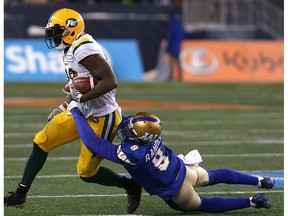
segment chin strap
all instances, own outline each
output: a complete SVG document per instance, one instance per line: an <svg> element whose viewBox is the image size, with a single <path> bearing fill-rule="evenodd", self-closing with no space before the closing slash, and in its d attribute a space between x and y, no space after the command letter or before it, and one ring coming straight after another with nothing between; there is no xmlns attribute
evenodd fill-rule
<svg viewBox="0 0 288 216"><path fill-rule="evenodd" d="M60 45L56 47L57 50L62 51L68 46L69 46L67 43L67 45L63 42L63 38Z"/></svg>

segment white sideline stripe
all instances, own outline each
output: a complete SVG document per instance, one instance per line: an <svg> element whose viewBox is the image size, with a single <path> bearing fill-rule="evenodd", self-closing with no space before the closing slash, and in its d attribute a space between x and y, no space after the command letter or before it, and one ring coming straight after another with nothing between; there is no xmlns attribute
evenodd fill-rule
<svg viewBox="0 0 288 216"><path fill-rule="evenodd" d="M54 161L71 161L78 160L79 157L48 157L47 160ZM4 158L5 161L27 161L28 157L26 158Z"/></svg>
<svg viewBox="0 0 288 216"><path fill-rule="evenodd" d="M24 128L31 128L29 129L33 128L37 129L38 128L42 128L44 124L42 123L26 123L22 124L16 123L6 123L5 126L5 128L19 129Z"/></svg>
<svg viewBox="0 0 288 216"><path fill-rule="evenodd" d="M181 145L193 145L197 144L202 145L233 145L237 144L246 145L252 145L250 144L257 145L282 145L284 144L284 140L243 140L239 141L231 140L220 140L216 141L195 141L191 142L183 141L175 141L177 142L170 141L166 142L166 144L171 146L172 145L176 146Z"/></svg>
<svg viewBox="0 0 288 216"><path fill-rule="evenodd" d="M283 145L285 141L281 140L253 140L231 141L227 140L223 141L219 140L221 141L193 141L193 143L191 142L181 142L181 141L174 142L170 141L165 143L170 146L175 145L190 145L194 144L205 145L233 145L237 144L248 145L254 144L252 145ZM5 144L4 147L5 148L13 149L14 147L15 149L22 148L32 148L32 142L28 144Z"/></svg>
<svg viewBox="0 0 288 216"><path fill-rule="evenodd" d="M207 137L208 136L212 136L214 137L218 135L219 136L219 132L220 130L216 130L210 129L212 130L207 130L203 131L203 130L198 131L194 130L196 131L191 132L191 130L167 130L162 132L163 135L168 136L183 136L188 137L203 136ZM36 133L28 132L6 132L8 133L4 133L4 137L8 138L19 137L23 137L32 136L34 137ZM266 129L252 129L248 130L251 132L255 132L274 133L280 131L284 131L283 128L276 128L274 129L268 128ZM237 129L224 129L226 130L221 130L221 134L220 135L221 136L222 132L226 136L233 132L237 131Z"/></svg>
<svg viewBox="0 0 288 216"><path fill-rule="evenodd" d="M75 177L79 178L80 177L76 174L62 174L60 175L48 175L36 176L36 178L41 179L58 178L77 178ZM5 179L18 179L22 177L23 176L4 176ZM276 180L284 180L284 177L272 177ZM258 172L262 173L266 171L241 171L244 172L251 172L255 173ZM127 175L127 173L118 173L122 175ZM279 172L277 171L268 171L266 172L271 172L271 173L275 172ZM257 176L256 173L255 176Z"/></svg>
<svg viewBox="0 0 288 216"><path fill-rule="evenodd" d="M40 199L45 198L43 199L50 198L88 198L99 197L103 198L106 197L125 197L128 195L126 194L84 194L80 194L78 195L42 195L28 196L28 198L35 199ZM200 192L197 194L206 195L215 195L234 194L249 194L268 193L284 193L284 190L275 190L265 191L241 191L222 192L218 191L212 192ZM151 196L147 193L143 193L142 195L147 195Z"/></svg>
<svg viewBox="0 0 288 216"><path fill-rule="evenodd" d="M284 154L282 153L275 153L267 154L269 153L266 153L262 154L216 154L202 155L202 157L212 157L214 158L219 157L217 158L222 157L262 157L277 156L277 157L284 156Z"/></svg>
<svg viewBox="0 0 288 216"><path fill-rule="evenodd" d="M79 175L75 174L63 174L65 175L61 174L63 175L48 175L36 176L36 178L41 179L57 178L75 178L75 177L79 178ZM23 177L21 176L4 176L5 179L17 179Z"/></svg>
<svg viewBox="0 0 288 216"><path fill-rule="evenodd" d="M32 148L33 145L32 142L29 144L8 144L4 145L4 148L16 149L21 148Z"/></svg>
<svg viewBox="0 0 288 216"><path fill-rule="evenodd" d="M204 137L210 136L208 137L214 136L212 137L219 136L228 136L232 133L231 132L235 133L240 130L238 129L228 129L218 130L214 130L210 129L212 130L193 130L195 131L187 130L170 130L162 131L162 136L183 136L187 137L206 136ZM285 130L282 128L276 129L272 129L266 128L268 129L251 129L248 131L252 132L256 132L269 133L273 134L276 132L281 132Z"/></svg>
<svg viewBox="0 0 288 216"><path fill-rule="evenodd" d="M4 138L8 138L23 137L31 137L29 136L34 137L36 133L32 132L34 133L30 132L32 133L4 133Z"/></svg>
<svg viewBox="0 0 288 216"><path fill-rule="evenodd" d="M206 154L200 155L204 158L215 158L224 157L228 158L233 157L239 157L237 158L244 157L271 157L280 157L285 155L282 153L265 153L263 154ZM53 161L71 161L78 160L78 157L48 157L47 161L48 160ZM7 158L4 158L5 161L27 161L27 158L18 158L11 157Z"/></svg>

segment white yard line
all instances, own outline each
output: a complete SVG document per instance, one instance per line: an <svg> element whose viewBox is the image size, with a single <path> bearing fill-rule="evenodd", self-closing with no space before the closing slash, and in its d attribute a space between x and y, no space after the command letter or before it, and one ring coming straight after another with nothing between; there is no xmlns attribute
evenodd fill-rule
<svg viewBox="0 0 288 216"><path fill-rule="evenodd" d="M204 158L217 158L221 157L226 158L235 157L239 158L254 157L283 157L284 155L284 153L264 153L262 154L202 154L201 156ZM47 161L48 160L53 161L71 161L78 160L78 157L48 157ZM4 158L4 161L14 161L12 162L19 161L27 161L27 158L11 157L7 158Z"/></svg>
<svg viewBox="0 0 288 216"><path fill-rule="evenodd" d="M234 141L226 140L222 140L218 141L192 141L194 142L180 141L175 142L169 141L165 143L170 146L177 145L190 145L194 144L203 145L223 145L227 146L232 145L232 146L237 144L246 145L282 145L284 144L284 140L244 140L238 141L232 140ZM9 149L30 148L32 148L32 140L31 143L25 144L6 144L5 143L4 148Z"/></svg>
<svg viewBox="0 0 288 216"><path fill-rule="evenodd" d="M33 144L32 142L28 144L6 144L5 143L4 148L14 149L25 148L31 148L32 150Z"/></svg>
<svg viewBox="0 0 288 216"><path fill-rule="evenodd" d="M28 196L28 198L33 199L46 199L65 198L92 198L97 197L101 198L110 197L125 197L128 195L126 194L80 194L76 195L40 195ZM265 190L261 191L238 191L222 192L218 191L210 192L198 192L198 194L205 195L215 195L234 194L246 194L265 193L284 193L284 190L268 190L270 191ZM147 195L151 196L147 193L146 193L141 194L147 196Z"/></svg>
<svg viewBox="0 0 288 216"><path fill-rule="evenodd" d="M36 178L41 179L59 178L78 178L80 177L76 174L62 174L60 175L42 175L36 176ZM283 172L283 170L266 171L262 171L259 170L255 171L241 171L239 172L244 172L255 173L255 176L257 172L261 173L266 172L272 173ZM4 176L4 179L18 179L22 177L22 176L18 175L20 176ZM272 177L276 180L284 180L284 177ZM124 175L128 174L126 173L120 173L118 174Z"/></svg>

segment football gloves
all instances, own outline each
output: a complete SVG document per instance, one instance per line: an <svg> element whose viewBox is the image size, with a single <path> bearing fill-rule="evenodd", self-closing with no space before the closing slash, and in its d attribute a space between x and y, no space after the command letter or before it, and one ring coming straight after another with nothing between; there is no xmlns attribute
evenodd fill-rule
<svg viewBox="0 0 288 216"><path fill-rule="evenodd" d="M74 101L81 103L80 100L82 96L82 95L75 87L72 83L73 82L69 82L70 92L68 92L63 89L62 90L66 97L67 98Z"/></svg>
<svg viewBox="0 0 288 216"><path fill-rule="evenodd" d="M65 111L68 105L68 104L65 100L65 102L56 108L52 110L52 111L49 115L47 119L48 122L51 121L54 116L64 111L64 109Z"/></svg>

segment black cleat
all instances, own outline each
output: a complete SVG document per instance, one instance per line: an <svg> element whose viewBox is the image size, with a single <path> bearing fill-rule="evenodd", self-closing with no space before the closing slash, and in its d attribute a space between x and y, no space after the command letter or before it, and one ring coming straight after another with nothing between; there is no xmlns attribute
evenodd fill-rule
<svg viewBox="0 0 288 216"><path fill-rule="evenodd" d="M269 177L264 177L262 178L264 179L260 180L261 184L260 188L270 189L274 188L275 182L275 180L273 178Z"/></svg>
<svg viewBox="0 0 288 216"><path fill-rule="evenodd" d="M26 200L26 195L24 198L14 192L9 192L10 195L4 197L4 206L9 206L19 208L23 208L25 204Z"/></svg>
<svg viewBox="0 0 288 216"><path fill-rule="evenodd" d="M268 209L272 206L271 205L268 201L268 199L264 193L259 193L261 194L258 194L252 197L251 202L255 204L256 204L256 208L264 208Z"/></svg>
<svg viewBox="0 0 288 216"><path fill-rule="evenodd" d="M128 214L132 214L136 211L140 204L142 189L142 187L140 185L136 184L134 186L130 188L126 188L127 198L128 198L127 211Z"/></svg>

